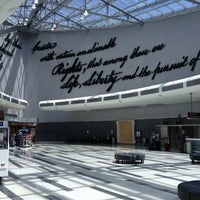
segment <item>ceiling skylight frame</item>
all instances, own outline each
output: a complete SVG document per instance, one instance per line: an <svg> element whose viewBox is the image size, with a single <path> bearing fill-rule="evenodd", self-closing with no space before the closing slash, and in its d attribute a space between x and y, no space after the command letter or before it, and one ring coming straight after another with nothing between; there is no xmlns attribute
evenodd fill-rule
<svg viewBox="0 0 200 200"><path fill-rule="evenodd" d="M133 1L127 0L62 0L58 1L54 0L39 0L37 6L37 10L33 11L32 8L34 1L32 0L25 0L25 2L9 17L7 21L14 26L25 28L26 24L28 25L26 28L27 31L33 29L44 31L48 31L50 26L47 26L47 23L54 24L55 22L57 31L68 30L88 30L88 29L112 27L128 25L136 23L142 24L148 21L161 18L165 18L176 15L193 11L200 9L200 0L138 0ZM81 14L82 16L86 7L87 9L88 15L81 20ZM56 16L54 21L52 15Z"/></svg>

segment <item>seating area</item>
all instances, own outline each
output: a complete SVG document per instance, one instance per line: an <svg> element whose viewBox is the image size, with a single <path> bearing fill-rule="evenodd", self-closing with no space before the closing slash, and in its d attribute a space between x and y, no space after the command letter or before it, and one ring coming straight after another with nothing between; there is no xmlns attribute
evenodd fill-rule
<svg viewBox="0 0 200 200"><path fill-rule="evenodd" d="M199 200L200 198L200 180L195 180L193 181L187 181L183 182L178 185L178 197L182 200Z"/></svg>
<svg viewBox="0 0 200 200"><path fill-rule="evenodd" d="M193 152L191 153L190 154L190 158L192 163L195 163L196 160L199 164L200 160L200 152Z"/></svg>
<svg viewBox="0 0 200 200"><path fill-rule="evenodd" d="M120 162L125 164L126 163L130 163L135 164L133 163L138 163L139 160L141 162L139 163L144 163L145 155L146 154L140 153L130 153L123 152L119 153L116 153L114 156L115 160L116 158L116 163L120 163Z"/></svg>

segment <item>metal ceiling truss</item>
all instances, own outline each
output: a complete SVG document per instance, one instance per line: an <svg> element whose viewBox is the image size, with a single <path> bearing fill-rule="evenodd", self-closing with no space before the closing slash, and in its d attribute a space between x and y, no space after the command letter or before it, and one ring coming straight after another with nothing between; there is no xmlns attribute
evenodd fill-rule
<svg viewBox="0 0 200 200"><path fill-rule="evenodd" d="M200 9L200 0L137 0L133 1L129 0L24 0L24 2L7 20L8 22L22 31L48 31L53 30L57 31L82 30L86 30L98 28L103 28L128 25L137 23L141 25L147 21L160 18L164 18L176 15L193 11Z"/></svg>
<svg viewBox="0 0 200 200"><path fill-rule="evenodd" d="M138 23L143 24L143 22L137 18L128 13L123 10L112 4L107 1L103 0L100 1L105 2L103 3L107 4L115 9L120 12L124 14L124 15L129 17L132 18L138 22Z"/></svg>

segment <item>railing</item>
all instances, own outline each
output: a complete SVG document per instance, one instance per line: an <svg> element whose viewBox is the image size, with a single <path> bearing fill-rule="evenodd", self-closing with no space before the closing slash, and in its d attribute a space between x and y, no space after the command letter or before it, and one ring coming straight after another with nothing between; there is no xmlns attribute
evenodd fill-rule
<svg viewBox="0 0 200 200"><path fill-rule="evenodd" d="M28 102L25 100L16 98L2 92L0 92L0 107L14 109L24 109L28 106Z"/></svg>

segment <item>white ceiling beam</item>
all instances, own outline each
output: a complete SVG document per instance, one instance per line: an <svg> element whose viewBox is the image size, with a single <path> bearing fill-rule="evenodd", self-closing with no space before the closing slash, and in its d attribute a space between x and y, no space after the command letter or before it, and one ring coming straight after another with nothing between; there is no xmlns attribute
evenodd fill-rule
<svg viewBox="0 0 200 200"><path fill-rule="evenodd" d="M26 0L0 0L0 24L2 24L12 13L13 15L13 12Z"/></svg>

